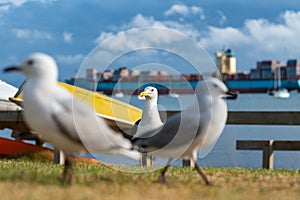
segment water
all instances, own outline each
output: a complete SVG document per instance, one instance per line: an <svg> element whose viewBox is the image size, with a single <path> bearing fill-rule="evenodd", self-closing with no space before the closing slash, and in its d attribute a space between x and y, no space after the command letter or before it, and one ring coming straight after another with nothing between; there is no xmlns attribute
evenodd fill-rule
<svg viewBox="0 0 300 200"><path fill-rule="evenodd" d="M217 143L211 152L204 158L199 159L199 163L204 166L227 167L235 167L258 168L262 168L262 151L244 151L236 150L236 140L267 140L271 139L278 140L300 140L300 126L248 125L227 125ZM290 99L277 99L272 96L265 94L240 94L236 100L227 100L229 110L236 111L300 111L300 94L296 93L292 93ZM274 168L279 169L300 169L300 151L274 151ZM182 104L185 107L189 105L191 96L187 95L180 95L179 99L173 98L167 95L163 96L161 95L158 101L161 109L166 110L178 110ZM143 109L144 101L139 100L135 97L126 97L119 99L128 103L130 103ZM181 161L177 161L174 165L180 165Z"/></svg>

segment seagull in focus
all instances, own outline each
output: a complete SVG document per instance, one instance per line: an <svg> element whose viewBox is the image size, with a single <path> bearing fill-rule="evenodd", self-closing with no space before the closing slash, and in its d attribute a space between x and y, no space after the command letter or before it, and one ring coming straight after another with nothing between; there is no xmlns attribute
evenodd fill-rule
<svg viewBox="0 0 300 200"><path fill-rule="evenodd" d="M158 91L155 87L149 86L145 88L143 92L141 92L139 96L146 99L142 115L142 117L137 123L136 121L136 126L133 131L131 135L138 138L142 138L144 133L148 133L157 129L163 126L158 110L158 104L157 106L158 98Z"/></svg>
<svg viewBox="0 0 300 200"><path fill-rule="evenodd" d="M144 89L144 91L140 93L139 98L140 99L146 99L142 115L142 118L136 122L131 132L131 139L134 138L142 138L144 133L148 133L154 131L163 126L158 110L158 91L155 87L149 86ZM149 159L153 159L152 155L150 155L146 153L145 152L142 156L141 165L143 166L148 157ZM147 138L150 135L146 135Z"/></svg>
<svg viewBox="0 0 300 200"><path fill-rule="evenodd" d="M132 142L142 153L150 153L156 156L170 158L167 164L161 172L160 181L165 182L165 174L172 161L179 158L188 159L192 159L195 164L195 168L206 184L210 186L210 183L206 176L202 171L197 163L197 151L215 143L220 136L225 126L227 118L227 105L224 98L227 95L231 95L223 82L216 78L209 77L199 82L195 90L195 97L191 106L184 110L169 117L164 124L164 125L155 130L140 129L142 131L138 134L143 137L133 137ZM157 117L158 111L145 106L141 121L148 122L155 124L159 124L162 122ZM147 104L152 100L148 100ZM156 123L151 121L156 120Z"/></svg>
<svg viewBox="0 0 300 200"><path fill-rule="evenodd" d="M4 72L17 71L23 73L27 77L27 81L24 87L23 94L24 117L26 122L33 131L40 135L43 140L49 142L55 147L61 150L66 154L63 178L64 183L70 185L72 181L73 166L73 162L71 154L79 152L97 152L120 155L139 160L141 156L137 151L132 150L132 144L120 134L114 131L108 126L104 120L97 115L91 106L78 99L65 89L57 84L58 72L57 66L55 61L51 56L41 53L34 53L27 59L18 66L11 66L4 69Z"/></svg>

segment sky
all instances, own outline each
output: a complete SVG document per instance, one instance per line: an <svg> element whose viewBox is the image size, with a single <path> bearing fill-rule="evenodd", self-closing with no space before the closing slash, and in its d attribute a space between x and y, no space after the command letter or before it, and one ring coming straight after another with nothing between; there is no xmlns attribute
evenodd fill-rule
<svg viewBox="0 0 300 200"><path fill-rule="evenodd" d="M20 62L30 54L34 52L42 52L47 53L54 57L58 64L60 74L58 78L62 81L75 75L85 59L95 47L124 31L128 31L132 29L153 27L173 30L185 35L200 46L214 59L214 52L231 48L237 58L237 71L248 71L256 66L256 61L272 59L285 62L289 59L300 59L300 1L290 0L267 0L263 1L259 0L196 0L177 1L145 0L42 0L0 0L0 68ZM0 71L0 79L17 86L22 82L23 76L15 74L4 74ZM128 66L134 65L131 59L120 59L117 65ZM135 45L126 40L117 44L118 48L128 45ZM148 43L157 42L158 34L152 34ZM162 43L171 42L170 38L162 37L158 40ZM151 62L149 59L144 62Z"/></svg>

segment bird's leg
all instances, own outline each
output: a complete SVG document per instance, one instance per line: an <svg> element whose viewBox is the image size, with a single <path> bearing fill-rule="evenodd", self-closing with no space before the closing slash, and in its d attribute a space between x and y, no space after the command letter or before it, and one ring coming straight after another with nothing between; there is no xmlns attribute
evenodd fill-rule
<svg viewBox="0 0 300 200"><path fill-rule="evenodd" d="M207 185L211 185L211 184L206 176L202 171L198 165L196 160L194 158L195 167L198 173L204 181L206 184Z"/></svg>
<svg viewBox="0 0 300 200"><path fill-rule="evenodd" d="M65 160L63 176L63 183L66 185L71 186L72 184L73 167L74 165L73 166L74 161L72 156L70 155L66 155Z"/></svg>
<svg viewBox="0 0 300 200"><path fill-rule="evenodd" d="M168 163L168 166L167 164L161 172L161 176L160 174L159 181L162 183L166 183L166 179L165 174L170 165Z"/></svg>
<svg viewBox="0 0 300 200"><path fill-rule="evenodd" d="M170 166L170 164L172 160L173 159L169 159L167 164L163 169L161 172L161 174L159 178L159 181L162 183L166 183L166 179L165 174L167 170Z"/></svg>

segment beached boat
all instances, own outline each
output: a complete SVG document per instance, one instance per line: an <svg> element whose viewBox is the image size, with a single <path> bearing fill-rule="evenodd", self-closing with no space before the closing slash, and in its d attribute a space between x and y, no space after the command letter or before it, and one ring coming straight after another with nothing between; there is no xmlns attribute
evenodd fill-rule
<svg viewBox="0 0 300 200"><path fill-rule="evenodd" d="M130 134L133 127L136 121L140 119L142 115L142 110L126 103L117 100L109 97L105 95L94 92L77 87L64 83L59 82L58 84L70 91L75 96L88 104L93 107L96 112L98 117L103 117L110 127L126 136ZM28 132L27 136L33 135L29 131L29 129L26 124L23 120L22 115L22 111L20 110L0 111L0 129L8 128L11 129L17 133L23 134L27 131ZM14 148L19 148L7 153L7 150L0 148L0 154L9 154L14 155L15 151L22 152L28 151L28 145L18 145L20 144L14 146ZM8 99L18 105L22 106L22 94L20 91L17 96ZM11 141L7 141L7 142L11 143ZM32 148L35 149L35 147Z"/></svg>
<svg viewBox="0 0 300 200"><path fill-rule="evenodd" d="M70 91L73 95L89 104L91 106L92 106L98 115L99 116L104 118L109 124L115 128L119 129L121 128L123 132L128 129L131 129L135 122L141 118L142 114L142 110L129 104L123 102L109 97L103 94L102 94L81 88L75 86L60 82L58 84ZM10 98L10 100L20 105L22 100L22 92L18 97Z"/></svg>

